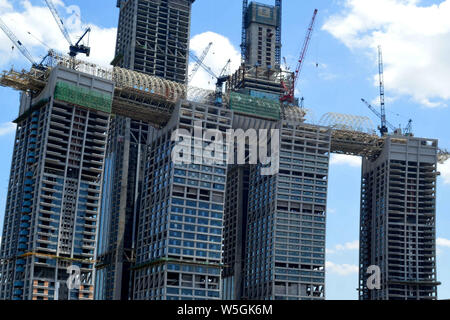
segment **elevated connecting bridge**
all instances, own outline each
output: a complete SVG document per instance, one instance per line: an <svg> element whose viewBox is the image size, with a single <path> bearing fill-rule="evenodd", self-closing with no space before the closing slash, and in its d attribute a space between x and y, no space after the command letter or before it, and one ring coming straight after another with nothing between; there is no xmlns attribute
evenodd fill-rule
<svg viewBox="0 0 450 320"><path fill-rule="evenodd" d="M36 96L44 89L48 81L52 68L59 65L113 81L115 85L114 99L112 105L112 114L128 117L132 119L145 121L154 126L160 128L164 126L170 118L178 99L186 99L191 101L214 104L214 91L191 87L164 79L117 67L106 69L93 64L60 56L54 55L47 70L41 70L34 68L28 71L24 70L20 71L13 70L5 71L0 75L0 85L29 93ZM328 126L333 129L331 151L335 153L359 156L369 158L375 158L382 149L385 139L378 136L372 128L370 118L329 113L322 118L320 125ZM302 112L295 112L292 107L282 107L281 113L283 118L304 118ZM449 159L450 155L444 150L440 150L438 157L441 163ZM228 104L229 96L225 93L224 103Z"/></svg>

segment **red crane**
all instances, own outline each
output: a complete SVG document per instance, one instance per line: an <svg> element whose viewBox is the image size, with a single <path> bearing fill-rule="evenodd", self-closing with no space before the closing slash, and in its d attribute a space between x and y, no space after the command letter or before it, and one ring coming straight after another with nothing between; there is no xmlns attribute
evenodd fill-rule
<svg viewBox="0 0 450 320"><path fill-rule="evenodd" d="M292 82L289 88L283 80L281 83L284 90L284 93L281 98L281 102L290 103L295 103L295 90L298 79L302 69L303 65L309 46L313 32L316 18L318 11L319 10L315 9L312 20L310 24L304 41L303 46L297 66L292 76Z"/></svg>

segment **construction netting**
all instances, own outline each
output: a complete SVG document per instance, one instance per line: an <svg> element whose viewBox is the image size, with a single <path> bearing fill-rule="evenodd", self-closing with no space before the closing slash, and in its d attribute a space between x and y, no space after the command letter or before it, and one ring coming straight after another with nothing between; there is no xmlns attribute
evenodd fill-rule
<svg viewBox="0 0 450 320"><path fill-rule="evenodd" d="M82 88L65 82L58 81L56 85L54 95L55 99L70 103L84 107L108 113L111 113L112 107L112 97L86 88Z"/></svg>
<svg viewBox="0 0 450 320"><path fill-rule="evenodd" d="M280 120L280 102L275 100L266 99L253 97L249 95L239 94L240 93L230 92L230 108L236 112L269 119Z"/></svg>

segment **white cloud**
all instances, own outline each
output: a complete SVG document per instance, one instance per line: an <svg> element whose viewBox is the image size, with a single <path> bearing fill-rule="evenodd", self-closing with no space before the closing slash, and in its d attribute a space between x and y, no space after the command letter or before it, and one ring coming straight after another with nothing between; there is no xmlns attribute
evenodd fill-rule
<svg viewBox="0 0 450 320"><path fill-rule="evenodd" d="M349 251L358 250L359 248L359 242L360 241L356 240L352 242L348 242L344 244L338 244L332 249L328 249L325 251L329 254L333 254L339 252L345 251Z"/></svg>
<svg viewBox="0 0 450 320"><path fill-rule="evenodd" d="M376 68L376 47L382 44L384 55L386 88L389 92L399 96L405 95L411 97L417 102L427 107L445 106L450 98L450 88L448 82L450 71L450 61L447 56L450 51L450 0L446 0L437 5L420 5L420 0L344 0L345 7L341 13L330 17L324 24L323 28L358 54L368 50ZM377 81L378 75L374 75L374 85Z"/></svg>
<svg viewBox="0 0 450 320"><path fill-rule="evenodd" d="M336 209L332 208L328 208L327 212L330 214L334 214L338 211Z"/></svg>
<svg viewBox="0 0 450 320"><path fill-rule="evenodd" d="M7 0L0 0L0 10L4 12L5 11L13 10L12 9L13 7L12 6Z"/></svg>
<svg viewBox="0 0 450 320"><path fill-rule="evenodd" d="M326 272L332 274L337 274L341 276L347 276L352 274L356 274L360 271L359 270L357 265L341 264L336 264L332 262L328 261L326 263Z"/></svg>
<svg viewBox="0 0 450 320"><path fill-rule="evenodd" d="M438 238L437 241L437 245L442 247L446 247L450 248L450 240L448 239L442 238Z"/></svg>
<svg viewBox="0 0 450 320"><path fill-rule="evenodd" d="M5 0L0 0L0 9L6 8L0 16L5 23L31 53L38 63L48 50L41 42L45 43L49 47L59 52L68 53L69 45L62 34L50 11L44 3L42 6L36 5L32 5L30 1L26 0L21 2L23 7L19 10L12 10L11 1ZM116 34L117 28L104 28L91 24L83 24L81 11L79 7L75 6L71 6L65 7L63 1L59 0L54 3L58 5L58 12L62 17L69 32L73 42L84 32L88 25L91 27L92 31L90 35L89 44L91 48L91 57L80 56L81 59L94 63L106 66L111 62L114 56ZM0 32L0 67L5 67L17 61L24 61L24 57L18 52L17 48L12 49L12 43L3 32ZM32 32L31 36L28 32Z"/></svg>
<svg viewBox="0 0 450 320"><path fill-rule="evenodd" d="M359 157L347 155L337 154L332 154L330 162L330 165L346 165L352 167L361 167L362 161L363 160Z"/></svg>
<svg viewBox="0 0 450 320"><path fill-rule="evenodd" d="M210 42L213 43L205 60L204 59L204 64L212 70L218 76L230 58L231 60L230 67L231 73L239 67L241 60L241 56L239 50L235 48L228 38L216 33L208 31L194 36L190 42L190 49L199 57ZM216 80L202 68L200 68L189 85L206 89L215 89ZM190 72L195 64L192 60L189 67Z"/></svg>
<svg viewBox="0 0 450 320"><path fill-rule="evenodd" d="M448 161L447 161L443 164L438 164L438 170L441 174L441 176L443 179L444 184L450 184L450 160Z"/></svg>
<svg viewBox="0 0 450 320"><path fill-rule="evenodd" d="M9 135L16 132L16 124L9 122L7 123L0 124L0 137L3 136Z"/></svg>

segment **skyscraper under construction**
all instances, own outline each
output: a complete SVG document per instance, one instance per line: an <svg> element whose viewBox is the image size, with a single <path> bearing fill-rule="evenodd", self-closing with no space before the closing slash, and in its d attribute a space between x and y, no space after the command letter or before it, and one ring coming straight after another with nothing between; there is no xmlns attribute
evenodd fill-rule
<svg viewBox="0 0 450 320"><path fill-rule="evenodd" d="M149 137L150 126L146 122L132 120L126 117L116 116L111 122L109 133L105 178L105 197L102 202L102 209L97 270L96 299L129 299L131 294L130 290L132 282L130 268L134 259L136 233L144 170L144 159ZM120 10L115 57L112 64L117 66L181 83L186 83L188 68L191 5L195 0L117 0L117 6Z"/></svg>
<svg viewBox="0 0 450 320"><path fill-rule="evenodd" d="M418 138L393 134L387 138L380 156L373 160L363 160L361 198L361 207L359 296L361 300L428 300L437 299L437 288L438 284L436 272L436 188L437 166L437 140ZM380 267L380 289L368 288L367 279L372 275L372 271L368 270L370 266Z"/></svg>
<svg viewBox="0 0 450 320"><path fill-rule="evenodd" d="M327 128L305 124L303 110L294 105L280 103L283 92L282 82L289 83L293 75L280 69L282 1L276 1L274 6L244 1L242 44L243 63L230 80L230 106L234 113L234 128L249 129L275 129L280 131L279 145L280 171L272 176L261 176L259 166L248 166L230 165L228 179L225 218L224 255L225 267L223 273L223 299L287 299L291 300L308 299L325 299L325 234L328 167L330 151L330 132Z"/></svg>
<svg viewBox="0 0 450 320"><path fill-rule="evenodd" d="M0 299L17 300L94 300L95 255L97 240L97 226L102 196L102 182L108 130L114 85L111 81L62 67L53 68L46 86L37 96L22 92L19 116L16 120L17 128L10 177L0 255L1 259L0 280ZM71 288L67 285L68 267L79 267L81 285Z"/></svg>
<svg viewBox="0 0 450 320"><path fill-rule="evenodd" d="M0 299L24 300L79 299L191 300L214 299L325 300L325 251L329 162L331 152L363 156L360 239L360 299L437 299L436 260L436 212L437 140L418 138L408 134L382 132L382 137L361 128L368 118L329 113L325 116L334 121L322 126L305 122L305 113L291 93L295 87L295 76L280 69L281 39L281 0L276 0L274 6L243 0L242 66L228 79L223 99L216 99L218 92L203 90L194 94L185 86L188 60L190 11L193 0L119 0L120 16L114 65L124 67L107 70L79 61L74 71L74 60L56 56L56 64L34 66L29 72L8 71L0 74L0 84L22 91L13 156L0 254ZM228 154L259 155L264 141L273 147L269 152L270 164L229 162ZM212 129L218 136L234 138L231 129L239 130L246 139L242 146L235 139L210 153L206 150L212 141L203 133ZM174 148L182 146L193 152L185 162L174 161ZM69 266L80 270L80 284L72 288L67 281ZM368 286L371 267L380 268L380 289ZM310 38L316 15L316 9L306 41ZM177 131L183 132L181 142L173 137ZM270 137L262 135L263 129L272 133ZM268 165L275 169L267 174Z"/></svg>

